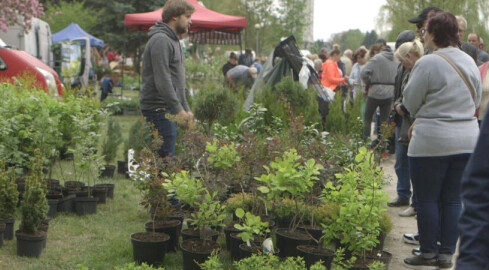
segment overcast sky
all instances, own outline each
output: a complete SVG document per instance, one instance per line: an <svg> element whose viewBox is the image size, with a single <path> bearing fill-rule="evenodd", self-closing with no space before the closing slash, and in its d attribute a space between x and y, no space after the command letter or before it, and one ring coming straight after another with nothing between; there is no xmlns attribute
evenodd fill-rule
<svg viewBox="0 0 489 270"><path fill-rule="evenodd" d="M353 29L359 29L363 32L370 31L375 28L375 20L379 12L381 6L386 3L386 0L315 0L314 7L314 40L318 39L329 40L332 34Z"/></svg>

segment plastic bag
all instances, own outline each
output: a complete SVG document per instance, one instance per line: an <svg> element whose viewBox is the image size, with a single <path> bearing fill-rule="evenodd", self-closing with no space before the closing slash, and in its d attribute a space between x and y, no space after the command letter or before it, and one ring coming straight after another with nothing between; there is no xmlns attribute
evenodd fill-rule
<svg viewBox="0 0 489 270"><path fill-rule="evenodd" d="M308 83L310 75L310 71L308 67L306 62L304 61L301 69L299 73L299 81L301 85L304 89L307 89L308 87Z"/></svg>

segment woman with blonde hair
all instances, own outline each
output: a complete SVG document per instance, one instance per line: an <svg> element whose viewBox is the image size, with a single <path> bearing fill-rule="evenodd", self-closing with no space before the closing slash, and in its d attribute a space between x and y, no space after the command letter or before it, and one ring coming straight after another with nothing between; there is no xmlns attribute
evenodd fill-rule
<svg viewBox="0 0 489 270"><path fill-rule="evenodd" d="M398 47L395 56L400 62L402 66L402 72L396 79L396 84L394 98L394 104L396 128L395 139L395 156L396 154L395 170L398 177L397 188L398 197L394 202L387 204L392 207L406 205L403 203L409 204L410 196L412 199L411 204L404 210L398 213L403 217L408 217L416 214L416 197L413 190L411 194L411 183L409 175L409 171L408 158L407 154L409 141L408 136L408 131L412 123L412 120L407 109L402 105L403 92L415 63L424 53L424 49L422 44L418 38L417 40L405 42Z"/></svg>

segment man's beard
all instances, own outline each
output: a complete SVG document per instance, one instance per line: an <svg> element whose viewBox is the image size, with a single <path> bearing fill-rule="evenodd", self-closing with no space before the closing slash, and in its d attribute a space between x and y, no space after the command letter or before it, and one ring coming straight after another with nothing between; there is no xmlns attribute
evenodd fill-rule
<svg viewBox="0 0 489 270"><path fill-rule="evenodd" d="M177 34L183 34L187 33L188 30L187 27L182 27L184 26L177 25L176 28Z"/></svg>

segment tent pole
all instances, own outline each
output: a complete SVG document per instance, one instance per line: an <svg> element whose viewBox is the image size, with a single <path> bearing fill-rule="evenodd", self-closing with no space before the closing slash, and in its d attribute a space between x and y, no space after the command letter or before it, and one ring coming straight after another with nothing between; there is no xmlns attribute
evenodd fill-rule
<svg viewBox="0 0 489 270"><path fill-rule="evenodd" d="M240 47L240 54L241 54L243 50L242 46L242 42L241 31L239 31L239 35L240 45L239 43Z"/></svg>

